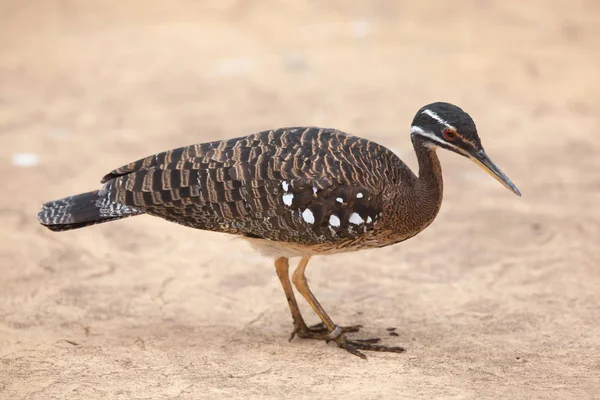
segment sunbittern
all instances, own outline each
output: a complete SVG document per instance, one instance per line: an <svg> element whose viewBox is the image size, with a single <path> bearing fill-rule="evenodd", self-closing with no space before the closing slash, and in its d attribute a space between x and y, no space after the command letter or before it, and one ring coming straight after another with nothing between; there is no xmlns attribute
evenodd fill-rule
<svg viewBox="0 0 600 400"><path fill-rule="evenodd" d="M292 313L295 334L302 338L332 340L351 353L366 358L360 350L403 352L404 348L381 346L374 340L349 340L344 333L358 330L358 326L341 328L332 321L309 288L304 274L310 256L389 246L413 237L432 223L441 206L443 184L441 167L435 150L440 147L469 158L519 196L519 190L485 153L472 118L459 107L439 101L423 107L416 113L411 128L411 139L418 159L419 175L415 175L393 152L376 143L332 129L297 127L260 132L249 136L188 146L152 155L114 170L103 178L99 190L72 196L44 204L38 216L40 222L53 231L69 230L141 214L149 214L193 228L241 235L262 253L275 258L275 267ZM300 256L301 260L292 277L292 282L321 319L323 323L309 328L301 316L288 274L288 257Z"/></svg>

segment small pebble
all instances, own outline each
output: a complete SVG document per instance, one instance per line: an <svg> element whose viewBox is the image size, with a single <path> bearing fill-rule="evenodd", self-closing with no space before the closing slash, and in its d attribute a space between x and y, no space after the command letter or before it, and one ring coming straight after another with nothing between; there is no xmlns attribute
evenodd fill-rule
<svg viewBox="0 0 600 400"><path fill-rule="evenodd" d="M395 332L392 331L388 333L390 334L388 335L393 336L397 336L395 337L399 336L399 334Z"/></svg>
<svg viewBox="0 0 600 400"><path fill-rule="evenodd" d="M391 328L387 328L387 331L394 331L397 329L394 327L389 327Z"/></svg>

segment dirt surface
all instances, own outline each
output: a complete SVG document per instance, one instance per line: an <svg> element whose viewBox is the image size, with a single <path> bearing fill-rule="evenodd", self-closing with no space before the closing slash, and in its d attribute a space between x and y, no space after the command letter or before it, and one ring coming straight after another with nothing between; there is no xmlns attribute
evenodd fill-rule
<svg viewBox="0 0 600 400"><path fill-rule="evenodd" d="M600 4L596 1L484 1L278 1L48 1L1 0L0 11L0 397L4 399L321 398L600 398L600 112ZM474 116L487 151L523 191L522 199L513 195L469 162L445 151L441 155L446 183L444 205L435 223L418 237L385 249L313 259L307 271L315 293L337 323L366 325L356 337L383 337L384 343L407 347L406 355L372 353L366 362L328 344L287 338L293 325L271 261L260 257L245 243L223 235L196 231L145 216L60 234L50 233L34 221L40 202L96 188L101 177L116 166L165 149L283 126L314 125L339 128L386 144L414 167L415 160L407 131L416 109L435 100L453 101ZM311 322L317 319L302 301L302 309ZM388 327L395 327L399 336L389 336Z"/></svg>

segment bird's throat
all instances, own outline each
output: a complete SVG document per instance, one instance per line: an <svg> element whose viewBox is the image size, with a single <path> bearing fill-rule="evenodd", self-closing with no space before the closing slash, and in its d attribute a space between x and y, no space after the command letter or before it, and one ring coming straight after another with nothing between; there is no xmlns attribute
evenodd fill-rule
<svg viewBox="0 0 600 400"><path fill-rule="evenodd" d="M440 162L436 152L437 147L426 144L421 139L413 140L414 146L418 161L419 171L417 181L413 192L414 200L418 205L419 213L423 219L421 222L425 224L423 228L429 225L436 216L440 209L443 196L443 185L442 170Z"/></svg>

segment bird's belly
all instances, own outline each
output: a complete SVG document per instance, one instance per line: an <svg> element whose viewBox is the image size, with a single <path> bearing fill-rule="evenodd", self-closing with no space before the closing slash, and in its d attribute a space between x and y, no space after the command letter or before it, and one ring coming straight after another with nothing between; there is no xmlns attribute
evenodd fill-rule
<svg viewBox="0 0 600 400"><path fill-rule="evenodd" d="M263 255L269 257L293 257L307 255L328 255L340 253L351 252L367 249L380 248L400 242L414 236L414 234L406 234L402 235L389 231L379 231L377 232L369 232L353 238L342 238L335 240L325 240L316 242L312 244L279 241L255 238L246 238L252 247Z"/></svg>

